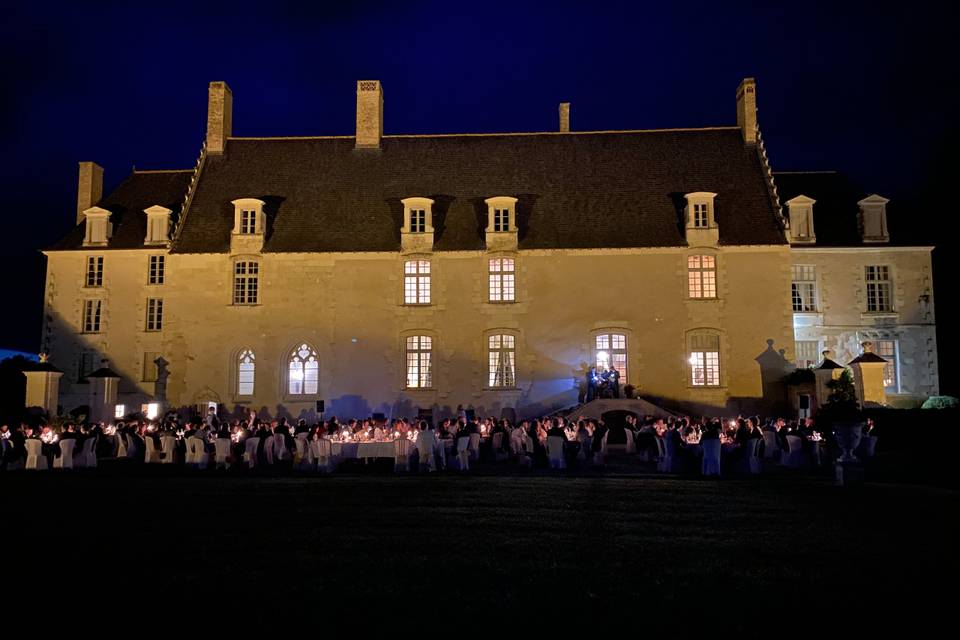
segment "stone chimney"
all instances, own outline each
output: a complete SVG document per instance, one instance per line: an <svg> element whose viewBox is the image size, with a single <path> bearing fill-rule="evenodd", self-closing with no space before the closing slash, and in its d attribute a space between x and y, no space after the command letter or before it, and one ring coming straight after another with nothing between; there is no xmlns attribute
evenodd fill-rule
<svg viewBox="0 0 960 640"><path fill-rule="evenodd" d="M356 125L356 140L355 145L357 149L379 149L381 138L383 134L383 95L381 83L377 80L363 80L357 82Z"/></svg>
<svg viewBox="0 0 960 640"><path fill-rule="evenodd" d="M559 108L559 131L567 134L570 130L570 103L566 102L564 103L560 103Z"/></svg>
<svg viewBox="0 0 960 640"><path fill-rule="evenodd" d="M737 125L741 130L745 144L752 145L757 143L756 88L756 84L754 78L745 78L740 84L737 90Z"/></svg>
<svg viewBox="0 0 960 640"><path fill-rule="evenodd" d="M83 212L98 203L102 197L103 185L103 168L94 162L79 162L79 174L77 200L77 211L76 224L84 222L85 217Z"/></svg>
<svg viewBox="0 0 960 640"><path fill-rule="evenodd" d="M232 135L232 92L226 83L222 81L209 83L208 94L208 105L206 143L206 153L211 154L223 154L225 147L226 139Z"/></svg>

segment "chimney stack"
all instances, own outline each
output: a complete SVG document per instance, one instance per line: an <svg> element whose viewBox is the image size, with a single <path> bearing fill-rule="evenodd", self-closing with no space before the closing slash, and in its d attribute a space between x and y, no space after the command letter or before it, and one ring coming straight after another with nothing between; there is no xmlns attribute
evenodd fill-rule
<svg viewBox="0 0 960 640"><path fill-rule="evenodd" d="M209 83L208 94L208 105L206 143L206 153L211 154L223 154L225 147L226 139L232 135L232 92L226 83L222 81Z"/></svg>
<svg viewBox="0 0 960 640"><path fill-rule="evenodd" d="M559 120L560 132L567 133L570 131L570 105L569 101L564 103L560 103L559 108Z"/></svg>
<svg viewBox="0 0 960 640"><path fill-rule="evenodd" d="M752 145L757 143L756 88L756 84L754 78L745 78L740 84L737 90L737 125L741 130L745 144Z"/></svg>
<svg viewBox="0 0 960 640"><path fill-rule="evenodd" d="M357 149L379 149L383 130L383 96L381 83L377 80L363 80L357 82L356 129L356 138L355 145Z"/></svg>
<svg viewBox="0 0 960 640"><path fill-rule="evenodd" d="M103 183L103 168L94 162L79 162L79 174L77 198L77 224L83 223L85 217L83 212L98 203L102 199Z"/></svg>

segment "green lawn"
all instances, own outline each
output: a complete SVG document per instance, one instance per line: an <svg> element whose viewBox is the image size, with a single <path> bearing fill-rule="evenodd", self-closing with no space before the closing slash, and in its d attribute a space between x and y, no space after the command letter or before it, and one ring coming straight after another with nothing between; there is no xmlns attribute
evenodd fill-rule
<svg viewBox="0 0 960 640"><path fill-rule="evenodd" d="M12 545L51 544L53 549L92 550L81 571L24 571L24 556L6 554L5 583L34 592L87 593L98 583L136 603L140 597L240 604L244 625L269 627L280 622L272 604L295 611L322 611L334 620L359 619L372 629L405 612L412 616L419 603L435 604L437 621L463 618L479 625L510 619L591 627L597 632L629 623L639 630L674 628L743 629L747 635L768 635L774 628L836 630L828 619L839 612L856 627L885 628L907 621L921 606L930 624L941 610L933 606L957 590L937 585L941 577L953 581L959 566L956 490L872 484L856 489L838 489L824 479L777 477L722 482L644 477L353 476L264 478L206 474L8 473L0 476L5 532Z"/></svg>

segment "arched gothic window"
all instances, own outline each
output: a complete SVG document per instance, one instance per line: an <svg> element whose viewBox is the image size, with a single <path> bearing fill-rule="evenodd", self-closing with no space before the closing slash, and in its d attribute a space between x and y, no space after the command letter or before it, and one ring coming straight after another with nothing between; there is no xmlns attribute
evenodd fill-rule
<svg viewBox="0 0 960 640"><path fill-rule="evenodd" d="M294 349L289 358L288 365L288 391L290 395L315 395L318 391L319 366L317 353L308 344L303 343Z"/></svg>
<svg viewBox="0 0 960 640"><path fill-rule="evenodd" d="M243 396L253 395L254 391L255 369L255 356L252 350L247 349L240 352L237 363L237 394Z"/></svg>

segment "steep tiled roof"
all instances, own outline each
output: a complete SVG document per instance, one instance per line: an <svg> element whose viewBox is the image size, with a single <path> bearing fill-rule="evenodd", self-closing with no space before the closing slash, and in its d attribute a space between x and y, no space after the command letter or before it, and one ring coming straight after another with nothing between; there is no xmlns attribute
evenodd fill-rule
<svg viewBox="0 0 960 640"><path fill-rule="evenodd" d="M870 195L844 174L836 171L813 171L809 172L774 172L774 178L785 215L787 201L799 195L804 195L816 201L813 207L814 220L815 246L834 247L849 247L864 246L859 229L859 201ZM924 229L909 219L910 212L901 208L902 203L892 200L887 206L887 220L890 239L889 246L929 245L933 239L925 236ZM883 246L876 243L867 243L870 247Z"/></svg>
<svg viewBox="0 0 960 640"><path fill-rule="evenodd" d="M191 170L171 171L135 171L97 205L112 212L110 220L113 226L113 233L106 249L127 249L143 247L147 227L145 209L156 204L171 209L174 220L179 213L192 174ZM85 233L85 224L81 222L59 242L48 249L53 250L81 249Z"/></svg>
<svg viewBox="0 0 960 640"><path fill-rule="evenodd" d="M381 150L354 150L354 138L230 138L223 156L208 155L173 251L183 253L228 252L234 213L231 201L245 196L265 200L268 221L265 252L399 251L403 198L422 195L434 199L435 250L483 249L487 198L499 195L516 196L520 249L685 246L680 214L684 192L707 191L718 193L714 206L722 244L785 244L756 149L744 145L738 128L709 129L587 133L420 136L384 136Z"/></svg>

